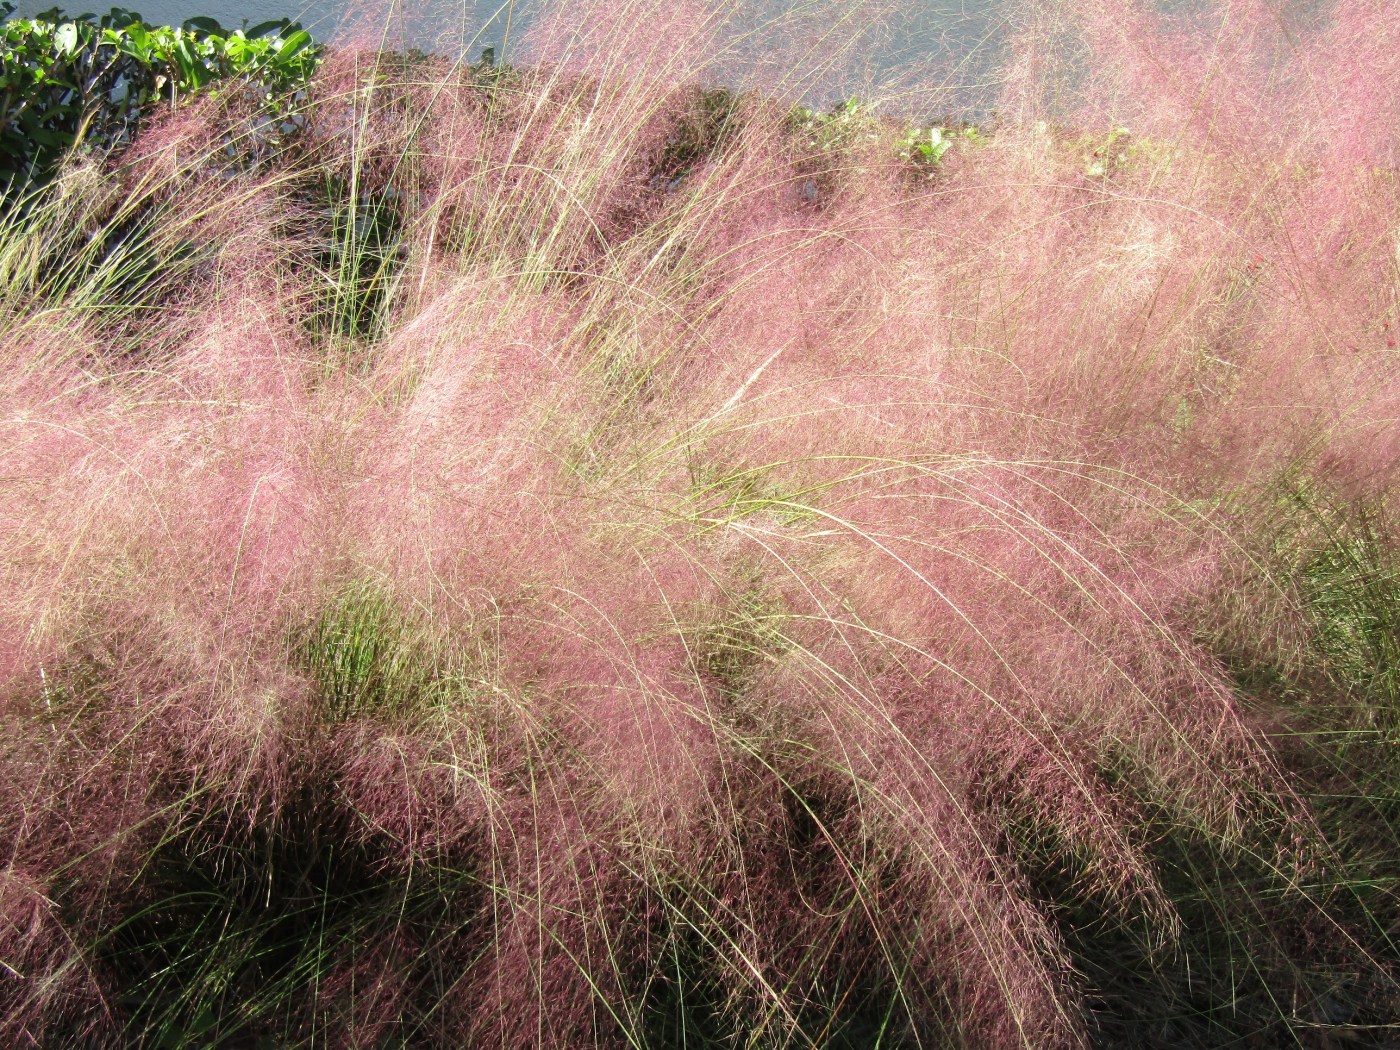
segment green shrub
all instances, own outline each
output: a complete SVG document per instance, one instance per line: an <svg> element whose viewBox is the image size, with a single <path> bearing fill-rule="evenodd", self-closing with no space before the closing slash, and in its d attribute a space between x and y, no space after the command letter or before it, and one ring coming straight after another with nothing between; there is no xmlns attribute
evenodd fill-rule
<svg viewBox="0 0 1400 1050"><path fill-rule="evenodd" d="M240 78L277 112L278 101L303 84L317 65L321 50L298 24L283 19L229 32L209 18L190 19L180 28L147 25L131 12L116 8L100 18L86 13L69 19L56 8L29 19L6 20L0 33L0 183L10 186L48 177L59 159L76 146L86 144L105 149L128 144L144 115L160 102L170 103L219 79ZM15 10L6 2L0 8L6 19Z"/></svg>

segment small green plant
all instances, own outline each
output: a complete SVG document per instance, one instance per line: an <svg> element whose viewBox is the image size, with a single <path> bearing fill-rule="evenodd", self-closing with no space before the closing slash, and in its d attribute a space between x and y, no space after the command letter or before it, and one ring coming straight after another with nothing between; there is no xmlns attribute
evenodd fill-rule
<svg viewBox="0 0 1400 1050"><path fill-rule="evenodd" d="M939 127L932 127L926 130L917 127L909 130L899 142L900 155L905 159L928 166L937 166L952 144L952 139Z"/></svg>
<svg viewBox="0 0 1400 1050"><path fill-rule="evenodd" d="M928 172L941 167L944 157L955 144L975 145L982 141L983 135L976 125L964 123L951 123L943 125L935 125L927 128L915 127L908 129L898 141L896 146L899 157L921 171Z"/></svg>
<svg viewBox="0 0 1400 1050"><path fill-rule="evenodd" d="M826 153L843 150L860 141L875 141L878 137L879 123L873 105L852 97L823 113L804 106L797 107L790 116L789 125L809 149Z"/></svg>
<svg viewBox="0 0 1400 1050"><path fill-rule="evenodd" d="M1081 147L1083 151L1084 174L1091 178L1106 178L1132 161L1140 147L1127 127L1114 127L1102 138L1081 140Z"/></svg>
<svg viewBox="0 0 1400 1050"><path fill-rule="evenodd" d="M789 119L789 127L803 146L812 153L828 155L848 150L862 142L876 142L894 133L894 149L897 157L921 173L929 174L941 167L946 154L956 145L974 145L983 142L984 132L972 123L950 119L927 126L919 125L901 128L889 119L879 115L873 105L852 98L823 113L804 106L796 107Z"/></svg>

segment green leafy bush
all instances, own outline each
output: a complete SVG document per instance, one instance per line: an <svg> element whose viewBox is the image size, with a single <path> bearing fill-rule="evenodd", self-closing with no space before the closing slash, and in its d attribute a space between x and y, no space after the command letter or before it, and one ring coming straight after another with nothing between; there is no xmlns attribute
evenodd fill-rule
<svg viewBox="0 0 1400 1050"><path fill-rule="evenodd" d="M0 32L0 179L6 186L48 176L59 158L82 142L101 148L119 147L129 142L144 114L161 101L170 103L217 80L239 77L270 103L304 83L319 61L320 48L298 24L283 19L229 32L212 19L191 18L180 28L147 25L133 12L114 7L106 16L83 14L70 18L54 8L31 19L7 20ZM14 8L0 3L0 11L7 19Z"/></svg>

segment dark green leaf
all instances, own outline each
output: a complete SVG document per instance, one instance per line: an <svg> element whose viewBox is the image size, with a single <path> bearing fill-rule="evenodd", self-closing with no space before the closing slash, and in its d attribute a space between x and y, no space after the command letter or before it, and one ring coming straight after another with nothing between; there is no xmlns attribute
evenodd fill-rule
<svg viewBox="0 0 1400 1050"><path fill-rule="evenodd" d="M227 36L226 32L219 22L211 17L198 16L187 19L181 24L181 28L191 31L222 36Z"/></svg>
<svg viewBox="0 0 1400 1050"><path fill-rule="evenodd" d="M251 39L276 35L285 29L292 31L293 24L284 19L263 22L243 31L245 36Z"/></svg>

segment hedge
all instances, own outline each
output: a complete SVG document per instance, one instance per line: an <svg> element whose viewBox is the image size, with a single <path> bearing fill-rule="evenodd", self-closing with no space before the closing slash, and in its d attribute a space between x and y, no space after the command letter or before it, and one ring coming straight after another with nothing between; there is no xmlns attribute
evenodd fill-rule
<svg viewBox="0 0 1400 1050"><path fill-rule="evenodd" d="M65 16L56 8L29 19L12 19L13 5L0 2L0 119L0 188L45 179L68 151L79 144L102 148L120 147L131 139L144 115L161 102L172 103L220 78L240 78L272 105L306 82L321 57L321 48L299 24L285 19L229 31L208 17L189 19L179 28L148 25L137 13L116 7L101 17L88 14Z"/></svg>

